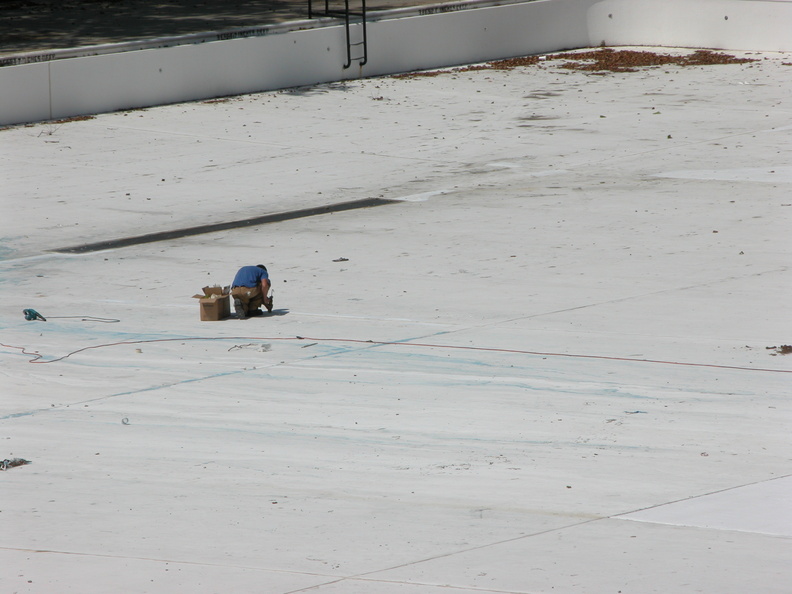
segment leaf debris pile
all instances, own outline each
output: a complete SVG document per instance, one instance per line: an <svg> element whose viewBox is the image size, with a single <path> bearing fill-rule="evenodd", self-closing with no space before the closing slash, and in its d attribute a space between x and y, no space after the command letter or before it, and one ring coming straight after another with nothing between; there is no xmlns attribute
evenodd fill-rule
<svg viewBox="0 0 792 594"><path fill-rule="evenodd" d="M770 354L774 356L779 354L783 355L792 354L792 345L783 345L777 346L766 347L767 350L773 350L776 351Z"/></svg>
<svg viewBox="0 0 792 594"><path fill-rule="evenodd" d="M588 71L634 72L639 68L674 64L681 67L726 64L741 64L757 60L749 58L738 58L732 55L708 50L698 50L688 55L679 55L661 54L650 51L624 50L614 50L610 48L604 48L593 51L571 54L553 54L547 59L562 60L571 60L561 65L561 68Z"/></svg>
<svg viewBox="0 0 792 594"><path fill-rule="evenodd" d="M641 68L668 65L674 65L682 67L727 64L740 64L757 61L752 58L738 58L733 55L709 50L699 50L687 55L679 55L663 54L651 51L625 50L615 50L611 48L601 48L596 50L576 53L561 53L542 56L527 56L494 61L483 64L439 70L415 72L394 75L394 78L413 78L438 76L442 74L489 70L510 70L518 67L533 66L554 61L563 61L559 68L584 71L601 74L607 72L634 72Z"/></svg>

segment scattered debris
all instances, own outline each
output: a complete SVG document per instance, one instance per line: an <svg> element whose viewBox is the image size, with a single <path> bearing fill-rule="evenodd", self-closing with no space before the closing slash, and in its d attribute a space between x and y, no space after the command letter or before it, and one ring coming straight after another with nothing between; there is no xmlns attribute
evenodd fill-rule
<svg viewBox="0 0 792 594"><path fill-rule="evenodd" d="M83 115L81 116L75 116L54 120L48 122L46 123L53 124L63 124L73 122L87 121L97 118L93 115Z"/></svg>
<svg viewBox="0 0 792 594"><path fill-rule="evenodd" d="M20 458L13 458L11 459L5 459L0 462L0 471L5 471L11 468L24 465L30 464L31 462L27 460Z"/></svg>
<svg viewBox="0 0 792 594"><path fill-rule="evenodd" d="M394 75L393 78L401 78L403 79L438 76L442 74L450 74L469 72L488 70L510 70L518 67L536 65L545 57L533 56L525 56L494 61L483 64L479 64L442 70L420 71Z"/></svg>
<svg viewBox="0 0 792 594"><path fill-rule="evenodd" d="M348 258L342 257L339 258L335 259L334 258L333 262L344 262L348 261Z"/></svg>
<svg viewBox="0 0 792 594"><path fill-rule="evenodd" d="M229 348L228 351L247 349L252 349L258 352L270 352L272 344L268 343L260 343L262 344L254 343L235 345Z"/></svg>
<svg viewBox="0 0 792 594"><path fill-rule="evenodd" d="M766 350L774 350L774 353L770 353L773 357L779 354L783 355L792 354L792 345L782 345L780 346L772 346L766 347Z"/></svg>
<svg viewBox="0 0 792 594"><path fill-rule="evenodd" d="M679 55L661 54L649 51L623 50L614 50L610 48L602 48L594 51L587 52L549 55L547 59L564 60L572 60L560 66L561 68L588 71L635 72L638 68L663 65L692 66L744 63L758 61L751 58L737 58L733 55L707 50L699 50L687 55Z"/></svg>
<svg viewBox="0 0 792 594"><path fill-rule="evenodd" d="M392 77L406 79L485 70L509 70L519 67L547 64L552 60L564 61L558 66L563 69L584 71L600 74L608 72L636 72L639 68L666 65L674 65L682 67L727 64L739 64L758 61L754 58L738 58L733 55L709 50L698 50L688 55L679 55L663 54L650 51L624 50L615 50L611 48L601 48L592 51L551 54L540 56L527 56L494 61L483 64L440 70L414 72L395 75Z"/></svg>
<svg viewBox="0 0 792 594"><path fill-rule="evenodd" d="M130 423L128 418L124 417L121 421L123 425L129 425Z"/></svg>

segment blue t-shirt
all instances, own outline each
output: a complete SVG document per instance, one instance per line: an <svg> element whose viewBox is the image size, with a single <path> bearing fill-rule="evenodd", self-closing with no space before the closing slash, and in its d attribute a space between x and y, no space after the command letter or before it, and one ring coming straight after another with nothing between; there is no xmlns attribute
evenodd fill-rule
<svg viewBox="0 0 792 594"><path fill-rule="evenodd" d="M251 287L255 287L259 285L262 280L268 279L268 272L256 266L243 266L237 273L232 283L232 287L240 286Z"/></svg>

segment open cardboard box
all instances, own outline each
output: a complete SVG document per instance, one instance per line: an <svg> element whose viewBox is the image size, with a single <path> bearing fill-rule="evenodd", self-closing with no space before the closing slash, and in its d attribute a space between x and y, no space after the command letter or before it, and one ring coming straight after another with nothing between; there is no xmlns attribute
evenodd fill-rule
<svg viewBox="0 0 792 594"><path fill-rule="evenodd" d="M200 321L220 321L230 316L230 301L229 297L230 287L212 286L214 287L203 287L203 295L199 294L194 295L193 297L199 299L200 313Z"/></svg>

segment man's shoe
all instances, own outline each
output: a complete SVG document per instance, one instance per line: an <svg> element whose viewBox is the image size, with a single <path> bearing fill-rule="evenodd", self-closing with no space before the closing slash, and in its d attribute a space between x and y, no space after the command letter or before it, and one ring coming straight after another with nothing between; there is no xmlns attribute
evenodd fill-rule
<svg viewBox="0 0 792 594"><path fill-rule="evenodd" d="M263 312L259 309L254 309L256 310L252 310L248 313L248 317L253 317L262 316L263 314Z"/></svg>
<svg viewBox="0 0 792 594"><path fill-rule="evenodd" d="M234 309L238 319L244 320L247 317L244 306L241 300L235 297L234 302Z"/></svg>

